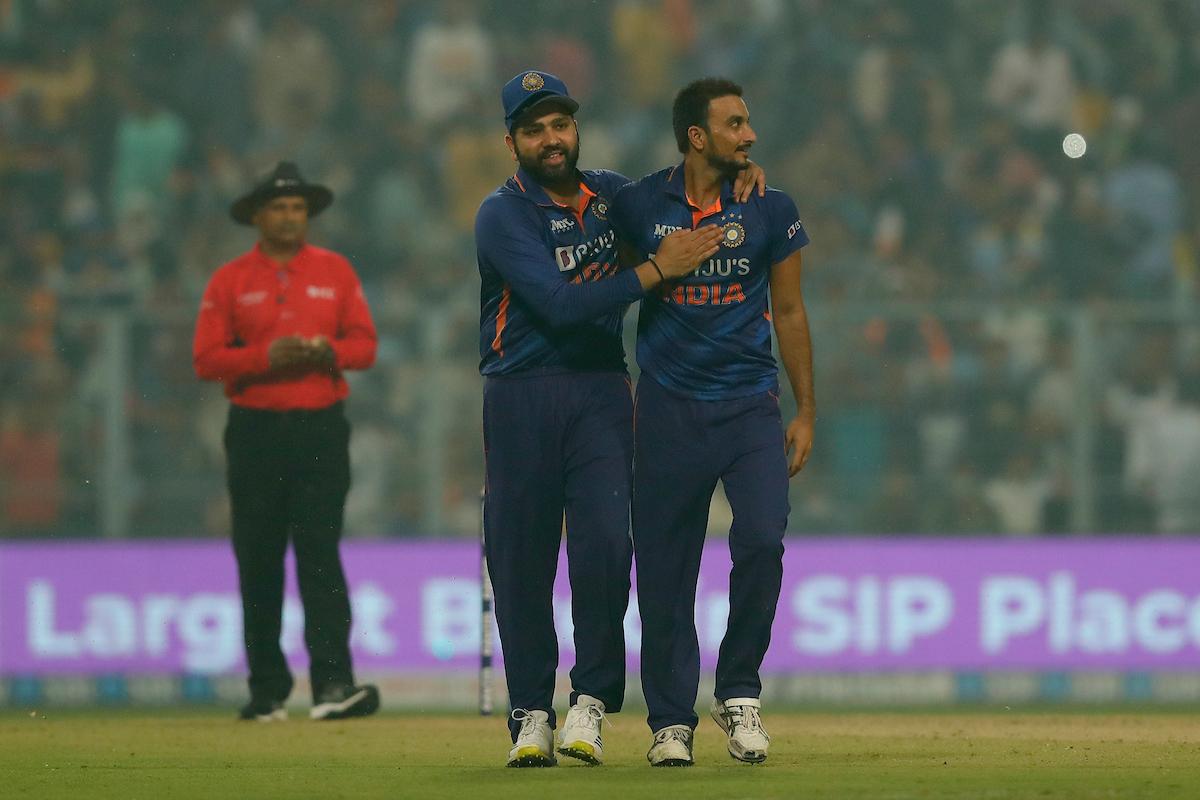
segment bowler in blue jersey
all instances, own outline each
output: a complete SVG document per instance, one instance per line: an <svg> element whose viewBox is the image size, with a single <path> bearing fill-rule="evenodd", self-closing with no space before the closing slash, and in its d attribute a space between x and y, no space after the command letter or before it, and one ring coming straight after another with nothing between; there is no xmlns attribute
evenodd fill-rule
<svg viewBox="0 0 1200 800"><path fill-rule="evenodd" d="M621 340L621 321L627 306L663 284L692 272L720 249L723 232L715 225L689 227L661 240L655 258L620 270L611 218L611 202L627 179L615 172L578 170L579 138L574 114L578 108L561 79L534 69L514 76L502 89L508 148L519 167L513 177L483 201L476 218L477 259L481 279L480 370L485 379L483 418L485 461L484 540L511 708L509 766L553 766L558 752L596 765L604 760L600 728L605 714L620 711L624 698L625 658L623 619L628 603L632 549L629 527L633 438L631 393ZM559 646L553 619L552 590L565 521L576 661L571 671L570 707L556 743L553 698ZM741 191L749 195L755 178L752 174Z"/></svg>
<svg viewBox="0 0 1200 800"><path fill-rule="evenodd" d="M740 86L727 80L707 77L681 89L673 104L673 127L683 162L620 189L610 211L625 257L634 262L655 256L666 236L714 224L722 232L719 250L682 279L666 282L643 299L638 322L637 358L641 370L635 407L635 456L632 522L642 634L641 677L654 739L647 759L655 766L690 766L699 674L699 651L694 619L696 587L711 498L719 480L734 512L729 541L732 563L728 627L719 653L711 715L727 736L730 755L751 764L765 760L770 743L761 721L759 670L768 646L780 590L789 478L803 467L811 446L815 416L810 336L801 288L802 248L809 241L792 199L774 188L740 201L731 189L756 139ZM780 417L778 368L772 352L773 332L799 413L784 426Z"/></svg>

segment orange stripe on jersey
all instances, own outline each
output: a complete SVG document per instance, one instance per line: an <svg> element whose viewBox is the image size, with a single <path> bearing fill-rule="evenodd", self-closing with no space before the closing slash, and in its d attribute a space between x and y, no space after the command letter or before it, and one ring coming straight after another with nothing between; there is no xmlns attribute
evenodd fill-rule
<svg viewBox="0 0 1200 800"><path fill-rule="evenodd" d="M507 322L507 312L511 296L511 291L509 287L505 285L497 312L496 323L496 332L491 347L502 359L504 355L502 341L502 335Z"/></svg>
<svg viewBox="0 0 1200 800"><path fill-rule="evenodd" d="M573 208L567 205L554 201L556 206L570 210L574 215L579 223L581 231L584 229L583 216L586 210L588 204L592 198L596 197L596 193L581 181L579 184L579 191L580 195L577 207Z"/></svg>
<svg viewBox="0 0 1200 800"><path fill-rule="evenodd" d="M772 318L770 310L763 312L763 316L768 322L772 321Z"/></svg>
<svg viewBox="0 0 1200 800"><path fill-rule="evenodd" d="M698 206L685 192L685 198L692 211L692 225L694 230L697 227L702 219L713 214L718 213L722 210L721 198L718 196L712 205L702 210Z"/></svg>
<svg viewBox="0 0 1200 800"><path fill-rule="evenodd" d="M578 207L573 210L582 232L584 228L583 216L586 210L588 204L597 194L589 188L581 181L579 185L580 191L580 199Z"/></svg>
<svg viewBox="0 0 1200 800"><path fill-rule="evenodd" d="M527 191L520 179L518 174L514 173L514 180L515 180L523 193Z"/></svg>

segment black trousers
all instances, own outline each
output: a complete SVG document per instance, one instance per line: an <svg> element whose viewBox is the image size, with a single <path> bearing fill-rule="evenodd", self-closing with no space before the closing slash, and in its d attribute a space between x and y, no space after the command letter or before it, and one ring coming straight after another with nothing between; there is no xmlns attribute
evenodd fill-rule
<svg viewBox="0 0 1200 800"><path fill-rule="evenodd" d="M305 615L305 640L310 659L310 677L314 700L330 685L354 683L349 645L351 609L339 552L344 506L350 483L348 443L350 430L341 402L321 410L275 412L231 406L224 439L227 457L227 480L232 509L232 541L238 567L251 698L258 700L285 700L294 684L280 644L285 577L284 560L289 538L294 546L299 588Z"/></svg>

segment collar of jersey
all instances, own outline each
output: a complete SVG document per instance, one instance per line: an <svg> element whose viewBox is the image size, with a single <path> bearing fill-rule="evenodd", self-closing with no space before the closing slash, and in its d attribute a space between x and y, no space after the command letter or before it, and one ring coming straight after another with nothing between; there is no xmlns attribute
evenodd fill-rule
<svg viewBox="0 0 1200 800"><path fill-rule="evenodd" d="M286 269L289 271L295 271L301 265L306 258L310 248L309 244L305 242L301 245L297 252L286 264L282 265L265 255L261 247L261 242L257 242L254 246L254 253L259 263L270 267L273 269Z"/></svg>
<svg viewBox="0 0 1200 800"><path fill-rule="evenodd" d="M677 198L687 206L692 207L687 196L684 174L684 166L682 162L666 172L666 193ZM732 179L723 181L720 196L722 209L731 207L734 200Z"/></svg>
<svg viewBox="0 0 1200 800"><path fill-rule="evenodd" d="M518 193L523 194L538 205L547 207L568 208L552 200L540 184L522 168L518 168L514 178L517 185ZM586 176L582 170L576 171L581 191L589 198L595 197L597 192L587 181Z"/></svg>

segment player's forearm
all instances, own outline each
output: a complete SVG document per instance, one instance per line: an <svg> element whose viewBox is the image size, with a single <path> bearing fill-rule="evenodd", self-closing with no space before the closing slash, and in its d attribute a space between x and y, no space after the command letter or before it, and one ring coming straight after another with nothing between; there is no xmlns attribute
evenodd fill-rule
<svg viewBox="0 0 1200 800"><path fill-rule="evenodd" d="M807 317L804 307L801 303L798 308L774 315L774 325L779 347L780 357L797 403L798 415L814 421L816 407L813 378L811 342Z"/></svg>
<svg viewBox="0 0 1200 800"><path fill-rule="evenodd" d="M557 282L542 302L534 302L535 309L551 326L558 327L579 324L622 309L641 298L644 292L640 285L640 275L635 282L626 272L620 272L615 275L595 281L577 283Z"/></svg>
<svg viewBox="0 0 1200 800"><path fill-rule="evenodd" d="M637 276L643 292L649 291L665 283L665 278L653 262L648 260L638 265L633 270Z"/></svg>

